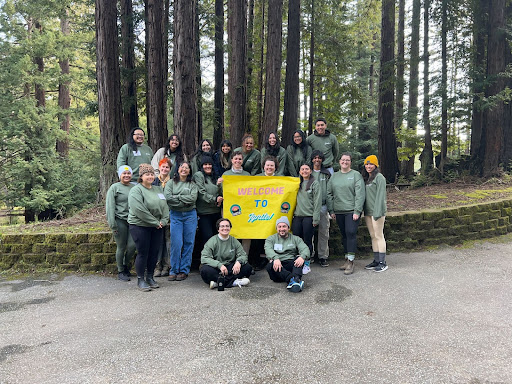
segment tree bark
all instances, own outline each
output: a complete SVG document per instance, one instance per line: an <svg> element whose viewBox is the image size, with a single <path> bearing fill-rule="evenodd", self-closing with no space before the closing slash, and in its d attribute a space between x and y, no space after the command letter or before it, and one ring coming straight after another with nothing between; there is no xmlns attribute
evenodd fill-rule
<svg viewBox="0 0 512 384"><path fill-rule="evenodd" d="M247 130L251 132L253 121L253 116L252 103L250 102L250 98L253 93L253 81L254 59L254 38L255 4L255 0L249 0L248 19L248 28L247 33L248 37L247 58L247 98L248 96L247 105ZM261 6L264 10L264 1L261 1ZM261 13L264 15L264 12Z"/></svg>
<svg viewBox="0 0 512 384"><path fill-rule="evenodd" d="M265 22L266 18L265 13L265 0L262 0L261 5L261 10L262 14L261 18L260 39L261 44L259 54L259 60L258 67L259 65L258 78L258 83L257 106L257 132L260 132L262 128L263 104L263 97L264 59L265 28Z"/></svg>
<svg viewBox="0 0 512 384"><path fill-rule="evenodd" d="M395 182L397 174L399 170L397 152L396 138L394 130L394 82L395 84L394 74L395 14L394 0L382 0L382 7L381 48L380 65L379 88L378 113L378 144L381 170L383 174L389 182Z"/></svg>
<svg viewBox="0 0 512 384"><path fill-rule="evenodd" d="M430 0L424 0L424 28L423 51L423 60L424 64L423 79L423 124L425 133L424 140L424 147L420 155L421 169L423 173L430 171L433 166L433 156L430 121L430 93L429 70L429 20Z"/></svg>
<svg viewBox="0 0 512 384"><path fill-rule="evenodd" d="M230 47L230 51L228 67L228 87L230 99L230 137L233 145L237 146L241 144L241 139L247 128L247 27L247 4L246 0L228 0L228 42Z"/></svg>
<svg viewBox="0 0 512 384"><path fill-rule="evenodd" d="M148 36L146 40L147 66L147 119L148 145L155 150L165 145L168 137L167 122L167 98L168 60L166 52L167 40L167 29L165 23L165 2L161 0L146 0L146 32ZM194 25L193 21L190 25Z"/></svg>
<svg viewBox="0 0 512 384"><path fill-rule="evenodd" d="M116 167L117 154L124 141L125 137L122 128L122 117L121 106L119 58L118 43L117 15L116 2L109 0L96 0L95 14L96 34L96 44L97 60L96 64L98 95L98 107L102 163L100 181L100 199L104 198L110 185L117 180Z"/></svg>
<svg viewBox="0 0 512 384"><path fill-rule="evenodd" d="M60 127L64 134L65 138L56 142L56 149L60 156L67 157L69 150L69 139L68 139L70 128L70 118L69 114L70 102L71 100L69 87L70 83L69 79L70 69L68 57L59 58L59 65L61 69L61 77L59 81L58 102L60 109L59 118L61 121ZM68 9L64 8L60 21L61 31L64 37L68 36L70 32L68 14Z"/></svg>
<svg viewBox="0 0 512 384"><path fill-rule="evenodd" d="M313 114L315 113L314 108L314 92L315 70L315 20L316 16L315 11L315 0L311 0L311 23L310 27L311 31L310 42L310 50L309 54L310 58L309 88L309 107L308 130L308 135L311 135L313 132Z"/></svg>
<svg viewBox="0 0 512 384"><path fill-rule="evenodd" d="M219 148L224 136L224 109L225 105L224 100L224 43L223 39L224 33L224 4L223 0L215 0L215 75L214 98L214 124L213 143L215 148Z"/></svg>
<svg viewBox="0 0 512 384"><path fill-rule="evenodd" d="M299 71L300 49L300 0L289 0L288 11L288 26L287 49L286 71L284 97L284 110L281 137L281 141L284 147L291 143L294 132L298 127L299 91Z"/></svg>
<svg viewBox="0 0 512 384"><path fill-rule="evenodd" d="M196 74L197 104L197 124L198 126L197 131L198 141L203 140L203 110L202 95L201 62L200 39L199 17L199 13L198 0L196 0L195 11L195 48L196 52L195 56Z"/></svg>
<svg viewBox="0 0 512 384"><path fill-rule="evenodd" d="M441 28L441 55L442 59L441 68L441 82L440 86L441 90L441 148L439 168L441 173L443 173L447 155L448 131L448 105L447 82L447 44L448 22L447 0L442 0L441 5L441 20L442 25Z"/></svg>
<svg viewBox="0 0 512 384"><path fill-rule="evenodd" d="M185 154L190 157L196 149L198 141L197 100L196 62L195 57L196 53L195 24L195 0L175 0L174 5L174 117L175 132L179 135L182 140Z"/></svg>
<svg viewBox="0 0 512 384"><path fill-rule="evenodd" d="M395 126L395 132L402 128L403 118L404 101L405 83L404 75L405 69L405 0L399 0L399 8L398 12L399 18L397 36L397 58L396 63L397 70L396 87Z"/></svg>

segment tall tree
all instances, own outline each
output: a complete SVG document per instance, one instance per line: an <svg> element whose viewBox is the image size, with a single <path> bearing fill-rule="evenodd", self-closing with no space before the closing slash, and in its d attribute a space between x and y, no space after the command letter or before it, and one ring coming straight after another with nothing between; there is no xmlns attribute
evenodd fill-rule
<svg viewBox="0 0 512 384"><path fill-rule="evenodd" d="M137 78L136 71L135 48L134 23L133 5L131 0L120 0L121 36L121 51L122 55L121 66L122 97L123 127L126 136L128 135L131 129L139 126L137 106Z"/></svg>
<svg viewBox="0 0 512 384"><path fill-rule="evenodd" d="M146 108L147 120L148 142L149 146L155 149L161 147L166 144L168 134L167 127L167 90L168 68L168 60L166 52L167 43L166 12L166 2L161 0L146 0L146 33L147 77ZM193 27L196 24L192 20L187 28ZM175 10L181 2L175 1ZM175 24L177 19L180 19L180 15L175 15ZM194 11L190 12L193 16ZM194 42L191 47L195 46ZM195 1L189 2L193 4ZM195 36L193 32L191 36Z"/></svg>
<svg viewBox="0 0 512 384"><path fill-rule="evenodd" d="M441 82L440 86L441 90L441 149L439 167L441 173L443 173L447 155L448 141L448 83L447 85L448 77L447 45L448 25L448 0L441 0L441 55L442 59L441 66Z"/></svg>
<svg viewBox="0 0 512 384"><path fill-rule="evenodd" d="M203 108L202 95L201 62L200 37L199 14L199 2L200 1L196 0L195 21L195 52L196 74L197 103L197 131L198 141L203 138Z"/></svg>
<svg viewBox="0 0 512 384"><path fill-rule="evenodd" d="M399 18L397 36L397 54L396 65L397 69L396 86L396 99L395 114L396 116L395 121L395 131L397 132L401 129L403 120L404 99L405 87L405 81L404 77L405 69L405 0L399 0L399 7L398 14Z"/></svg>
<svg viewBox="0 0 512 384"><path fill-rule="evenodd" d="M98 109L101 140L101 153L102 163L100 181L100 197L104 198L109 187L118 178L115 172L116 166L117 154L125 139L122 128L122 117L121 106L119 56L118 44L117 13L116 2L109 0L96 0L95 14L96 36L96 69L98 92Z"/></svg>
<svg viewBox="0 0 512 384"><path fill-rule="evenodd" d="M247 128L247 27L247 4L246 0L228 0L228 43L230 48L229 52L228 69L228 88L230 100L230 139L236 147L241 144L241 139Z"/></svg>
<svg viewBox="0 0 512 384"><path fill-rule="evenodd" d="M424 27L423 50L423 61L424 65L423 72L423 127L425 132L424 139L424 147L420 155L421 169L423 173L428 172L433 166L433 155L430 120L430 83L429 74L430 64L429 41L429 28L430 0L424 0Z"/></svg>
<svg viewBox="0 0 512 384"><path fill-rule="evenodd" d="M314 92L315 70L315 21L316 17L315 6L315 0L311 0L310 32L310 49L309 56L310 60L309 81L309 106L308 129L308 135L311 135L313 132L313 114L315 113L314 106Z"/></svg>
<svg viewBox="0 0 512 384"><path fill-rule="evenodd" d="M284 97L284 108L282 129L281 136L283 146L288 145L291 141L293 136L293 132L298 128L299 95L299 72L300 50L300 0L289 0L288 7L288 25L286 71Z"/></svg>
<svg viewBox="0 0 512 384"><path fill-rule="evenodd" d="M195 0L175 0L174 5L174 86L174 120L175 132L181 137L184 147L184 151L189 157L195 151L198 140L197 101L196 60L195 15Z"/></svg>
<svg viewBox="0 0 512 384"><path fill-rule="evenodd" d="M71 101L69 85L70 86L69 76L70 72L69 56L68 58L69 52L63 52L63 54L59 59L59 64L61 71L61 77L59 81L58 102L60 109L61 129L63 138L58 140L56 144L56 149L59 154L64 157L68 157L69 147L70 120L69 111ZM67 42L70 33L70 29L68 13L70 12L65 6L60 17L60 24L63 40Z"/></svg>
<svg viewBox="0 0 512 384"><path fill-rule="evenodd" d="M214 101L214 124L213 143L215 148L219 148L220 144L224 136L224 64L224 0L215 0L215 72Z"/></svg>
<svg viewBox="0 0 512 384"><path fill-rule="evenodd" d="M379 140L378 144L381 170L383 174L389 182L394 182L399 169L398 163L396 135L394 129L394 85L395 81L394 64L395 34L395 13L394 0L382 0L382 7L381 46L380 65L379 88L378 113L378 136Z"/></svg>

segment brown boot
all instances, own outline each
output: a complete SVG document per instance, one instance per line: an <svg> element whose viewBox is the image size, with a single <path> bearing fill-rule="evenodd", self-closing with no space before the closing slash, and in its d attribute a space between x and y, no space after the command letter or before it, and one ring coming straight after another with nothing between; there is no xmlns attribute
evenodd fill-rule
<svg viewBox="0 0 512 384"><path fill-rule="evenodd" d="M344 264L340 267L340 270L346 270L349 265L350 261L347 259L346 259Z"/></svg>
<svg viewBox="0 0 512 384"><path fill-rule="evenodd" d="M348 264L344 271L345 276L346 275L349 275L353 273L354 269L354 262L352 261L348 261L347 259L348 263Z"/></svg>
<svg viewBox="0 0 512 384"><path fill-rule="evenodd" d="M154 275L152 276L156 277L160 277L162 275L160 270L156 269L154 271Z"/></svg>

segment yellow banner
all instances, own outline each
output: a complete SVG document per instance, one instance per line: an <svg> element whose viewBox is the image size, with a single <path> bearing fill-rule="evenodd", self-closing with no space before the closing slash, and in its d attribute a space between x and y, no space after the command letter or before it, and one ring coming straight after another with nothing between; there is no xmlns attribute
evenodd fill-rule
<svg viewBox="0 0 512 384"><path fill-rule="evenodd" d="M232 222L233 226L230 234L239 239L264 239L276 232L275 223L277 219L283 216L287 216L291 224L296 202L296 198L300 182L299 178L275 176L225 176L223 178L223 217L227 218Z"/></svg>

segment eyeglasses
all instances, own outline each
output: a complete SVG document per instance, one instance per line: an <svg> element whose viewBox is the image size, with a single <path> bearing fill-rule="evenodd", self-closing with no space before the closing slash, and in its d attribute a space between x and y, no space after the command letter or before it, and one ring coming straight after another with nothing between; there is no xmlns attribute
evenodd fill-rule
<svg viewBox="0 0 512 384"><path fill-rule="evenodd" d="M144 137L144 134L134 134L134 136L143 137Z"/></svg>

